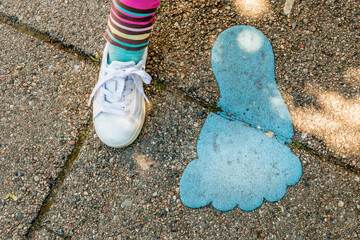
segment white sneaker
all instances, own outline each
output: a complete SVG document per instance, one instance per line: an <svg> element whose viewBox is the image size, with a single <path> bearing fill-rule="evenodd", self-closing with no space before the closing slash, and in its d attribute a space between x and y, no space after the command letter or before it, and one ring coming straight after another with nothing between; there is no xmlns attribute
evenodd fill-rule
<svg viewBox="0 0 360 240"><path fill-rule="evenodd" d="M100 139L108 146L116 148L126 147L136 140L142 128L145 117L145 108L144 97L149 104L149 102L143 90L143 82L147 84L151 83L151 76L145 72L145 66L147 54L147 49L142 59L137 65L134 61L124 62L114 61L108 65L108 55L109 43L107 43L104 50L99 79L90 97L89 106L91 105L91 101L94 97L93 108L93 120L96 132Z"/></svg>

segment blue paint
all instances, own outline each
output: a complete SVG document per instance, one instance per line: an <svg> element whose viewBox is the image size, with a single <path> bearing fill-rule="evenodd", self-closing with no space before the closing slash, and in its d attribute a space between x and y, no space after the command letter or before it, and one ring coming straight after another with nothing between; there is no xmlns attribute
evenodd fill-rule
<svg viewBox="0 0 360 240"><path fill-rule="evenodd" d="M183 203L188 207L197 208L211 204L220 211L228 211L237 206L246 211L254 210L261 205L264 199L270 202L279 201L285 194L288 186L296 184L302 176L301 164L299 160L284 143L290 142L293 135L293 129L289 113L277 87L274 76L274 58L271 45L264 35L254 28L247 26L237 26L224 31L215 42L212 53L212 67L220 87L220 101L218 105L225 111L219 115L211 113L208 117L201 131L198 141L198 158L190 163L185 170L180 182L180 196ZM269 138L263 133L268 130L275 132L275 137Z"/></svg>
<svg viewBox="0 0 360 240"><path fill-rule="evenodd" d="M271 44L268 40L261 32L250 26L235 26L223 32L217 39L212 50L212 68L220 88L220 99L218 106L224 110L227 114L234 115L246 122L254 125L258 125L290 140L294 133L290 115L275 82L274 65L274 56ZM256 34L255 36L261 38L262 44L261 48L257 51L253 52L246 52L239 47L238 39L239 34L244 31L252 31Z"/></svg>
<svg viewBox="0 0 360 240"><path fill-rule="evenodd" d="M190 163L183 174L180 184L180 194L182 202L188 207L197 208L205 206L212 203L215 208L222 211L227 211L232 209L237 206L244 210L249 211L259 207L262 203L264 198L268 201L272 202L280 200L286 193L287 186L296 184L299 180L301 176L301 165L299 160L290 150L286 145L279 143L276 139L267 137L264 133L241 122L228 120L218 115L212 113L208 117L201 131L198 141L198 158Z"/></svg>

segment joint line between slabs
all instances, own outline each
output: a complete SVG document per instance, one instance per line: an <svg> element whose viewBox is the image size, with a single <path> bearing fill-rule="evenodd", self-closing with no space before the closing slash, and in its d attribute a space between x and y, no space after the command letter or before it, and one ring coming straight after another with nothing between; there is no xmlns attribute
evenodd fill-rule
<svg viewBox="0 0 360 240"><path fill-rule="evenodd" d="M68 174L71 170L76 159L77 159L86 139L89 134L93 120L89 120L87 124L83 127L85 128L79 130L80 136L76 143L74 148L68 156L65 163L60 172L57 178L51 183L49 192L45 198L36 217L32 220L30 226L25 233L25 238L30 239L30 234L44 227L41 223L44 216L50 209L52 205L52 200L56 199L57 195L57 191L63 184ZM70 239L67 237L62 235L65 239ZM92 116L89 117L92 119ZM57 234L57 235L62 236L58 234Z"/></svg>
<svg viewBox="0 0 360 240"><path fill-rule="evenodd" d="M360 169L356 167L349 165L351 164L346 163L339 158L334 157L334 156L322 154L318 152L314 149L306 146L300 142L296 142L294 140L291 144L287 144L290 149L301 149L313 156L315 156L332 165L338 166L339 167L348 172L352 173L356 175L360 175ZM182 96L187 101L198 104L199 105L210 112L214 113L218 115L220 114L218 113L225 112L220 108L218 107L213 104L210 104L203 101L194 97L190 96L185 92L183 90L177 89L168 89L170 88L165 86L165 91L166 91L176 96L181 98Z"/></svg>
<svg viewBox="0 0 360 240"><path fill-rule="evenodd" d="M0 23L10 26L16 29L20 32L33 37L37 39L42 42L48 43L54 47L65 51L79 58L93 62L98 62L95 56L89 54L75 46L71 44L68 44L59 39L52 36L47 32L43 32L33 27L28 24L21 23L16 16L10 16L0 12Z"/></svg>
<svg viewBox="0 0 360 240"><path fill-rule="evenodd" d="M65 179L68 173L69 173L83 146L84 142L90 131L90 127L92 122L92 117L91 115L88 121L83 128L79 130L80 136L75 144L74 148L68 156L65 163L60 172L57 178L53 180L49 187L49 192L46 196L35 218L31 221L30 226L25 233L25 238L28 239L30 238L30 234L34 232L43 228L52 233L64 239L72 239L68 236L63 236L49 229L45 226L41 225L42 221L42 217L50 210L52 204L52 200L56 198L56 190L61 186ZM42 32L32 27L27 24L24 24L18 21L17 17L13 16L9 16L1 12L0 13L0 23L10 26L16 29L20 32L33 37L39 40L39 41L47 43L57 48L65 51L79 58L92 62L98 62L94 56L90 55L79 49L73 45L67 44L60 40L55 38L48 33Z"/></svg>
<svg viewBox="0 0 360 240"><path fill-rule="evenodd" d="M48 33L42 32L32 27L27 24L24 24L18 21L17 17L5 15L4 13L0 13L0 22L11 26L26 34L34 37L38 39L43 42L49 43L55 47L62 49L76 56L90 61L99 63L98 57L86 53L75 46L70 44L67 44L60 40L52 36ZM162 84L161 86L155 86L157 89L168 92L174 95L179 95L184 98L188 101L193 102L197 104L211 112L218 114L218 112L223 112L222 109L212 104L207 103L202 100L189 95L184 91L176 88L172 89ZM319 153L315 150L311 148L307 147L300 143L302 149L306 151L323 159L332 164L340 167L355 174L360 175L360 169L357 168L345 163L339 159L332 156L327 156Z"/></svg>
<svg viewBox="0 0 360 240"><path fill-rule="evenodd" d="M348 172L352 173L356 175L360 175L360 168L351 165L341 160L341 158L338 158L330 155L322 154L318 152L314 149L307 146L299 142L294 142L289 144L290 149L301 149L305 151L311 155L319 158L323 161L333 165L339 167Z"/></svg>

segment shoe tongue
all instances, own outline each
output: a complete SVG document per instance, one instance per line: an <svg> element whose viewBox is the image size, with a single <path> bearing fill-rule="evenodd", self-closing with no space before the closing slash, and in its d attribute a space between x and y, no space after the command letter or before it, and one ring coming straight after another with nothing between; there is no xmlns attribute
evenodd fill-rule
<svg viewBox="0 0 360 240"><path fill-rule="evenodd" d="M131 61L129 62L125 62L113 61L110 65L109 63L109 68L117 69L121 69L126 68L133 67L135 66L135 62ZM109 91L113 93L116 91L119 86L118 85L119 83L115 80L110 80L105 84L105 88ZM115 99L113 99L107 98L107 101L111 102L115 102Z"/></svg>
<svg viewBox="0 0 360 240"><path fill-rule="evenodd" d="M112 81L108 81L105 85L105 88L109 91L113 93L116 91L117 87L117 82L114 80L110 80Z"/></svg>
<svg viewBox="0 0 360 240"><path fill-rule="evenodd" d="M109 91L113 93L117 90L119 86L119 82L118 82L114 80L111 80L109 81L105 84L105 88ZM111 103L117 102L117 100L107 95L106 98L107 101Z"/></svg>
<svg viewBox="0 0 360 240"><path fill-rule="evenodd" d="M120 69L125 68L133 67L135 66L135 62L131 61L127 62L114 61L110 63L109 66L111 68L116 68Z"/></svg>

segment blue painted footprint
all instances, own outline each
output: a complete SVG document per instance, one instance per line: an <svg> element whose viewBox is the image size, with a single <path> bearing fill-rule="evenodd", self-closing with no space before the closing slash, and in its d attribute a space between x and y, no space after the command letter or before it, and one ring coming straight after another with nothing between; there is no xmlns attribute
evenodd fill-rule
<svg viewBox="0 0 360 240"><path fill-rule="evenodd" d="M225 112L218 115L211 113L208 117L201 131L197 144L198 158L190 163L184 172L180 182L180 196L183 203L188 207L197 208L211 204L220 211L229 211L237 206L243 210L250 211L260 207L264 199L270 202L278 201L286 194L287 186L294 185L300 180L302 172L301 164L299 160L284 143L290 142L293 135L293 128L289 113L275 82L274 65L274 57L271 44L261 32L250 26L237 26L224 31L217 39L212 50L212 67L220 88L220 100L218 104Z"/></svg>

